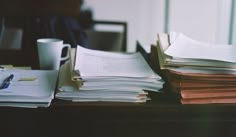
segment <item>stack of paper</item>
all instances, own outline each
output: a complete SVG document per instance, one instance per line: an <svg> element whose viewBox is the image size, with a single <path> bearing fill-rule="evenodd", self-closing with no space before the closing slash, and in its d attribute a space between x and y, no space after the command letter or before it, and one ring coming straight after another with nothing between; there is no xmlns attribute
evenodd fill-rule
<svg viewBox="0 0 236 137"><path fill-rule="evenodd" d="M36 108L37 107L48 107L50 104L54 96L54 92L58 73L58 71L33 70L26 70L8 69L10 70L5 69L7 70L1 70L0 77L0 81L3 82L5 78L12 74L14 75L14 76L8 88L2 89L0 89L0 106L24 107Z"/></svg>
<svg viewBox="0 0 236 137"><path fill-rule="evenodd" d="M200 42L192 39L188 37L181 33L176 36L176 35L172 36L172 32L170 35L166 34L158 34L159 38L158 49L159 58L161 61L161 67L163 68L174 67L172 66L180 67L184 67L201 68L213 70L235 70L236 68L236 56L234 52L236 49L236 47L231 45L217 45Z"/></svg>
<svg viewBox="0 0 236 137"><path fill-rule="evenodd" d="M170 33L170 35L166 34L158 34L159 39L157 47L158 57L160 65L160 68L168 71L165 75L168 87L167 88L175 92L180 93L182 98L181 102L184 104L196 104L219 103L236 103L236 85L235 87L236 79L236 57L234 52L236 51L236 47L231 45L216 45L202 42L194 40L182 34Z"/></svg>
<svg viewBox="0 0 236 137"><path fill-rule="evenodd" d="M70 72L70 62L67 62L61 67L59 79L59 91L56 95L57 98L68 100L77 101L98 101L121 102L145 102L149 99L148 94L145 90L153 91L158 92L162 87L163 82L161 81L161 77L154 73L144 59L140 53L121 53L107 52L87 49L82 47L78 46L76 50L76 54L75 59L73 70L74 71L72 80L70 76L66 75L65 76L66 72ZM77 74L77 80L83 81L82 85L78 90L77 85L74 81L75 73Z"/></svg>

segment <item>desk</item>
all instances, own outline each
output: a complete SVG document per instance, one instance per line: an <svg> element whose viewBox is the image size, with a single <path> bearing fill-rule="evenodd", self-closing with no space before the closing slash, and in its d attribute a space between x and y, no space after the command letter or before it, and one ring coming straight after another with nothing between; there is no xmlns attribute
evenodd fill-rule
<svg viewBox="0 0 236 137"><path fill-rule="evenodd" d="M20 136L53 137L51 136L60 137L91 137L95 136L102 137L120 137L126 136L131 137L162 136L166 137L170 136L185 137L198 136L211 137L220 136L224 137L235 136L236 122L236 105L183 105L167 101L153 101L143 104L121 103L73 103L64 101L54 100L52 104L49 108L42 108L34 109L18 108L0 107L0 116L1 125L0 123L1 136L7 137L8 136Z"/></svg>

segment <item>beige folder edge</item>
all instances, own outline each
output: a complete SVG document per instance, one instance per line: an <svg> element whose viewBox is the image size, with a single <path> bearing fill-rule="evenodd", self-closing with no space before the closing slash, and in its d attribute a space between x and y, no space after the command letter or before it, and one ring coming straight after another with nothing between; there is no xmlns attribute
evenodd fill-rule
<svg viewBox="0 0 236 137"><path fill-rule="evenodd" d="M79 74L77 74L74 70L75 58L76 54L76 50L75 48L71 48L70 57L70 59L63 64L60 69L59 73L59 77L58 86L59 88L64 86L77 87L78 89L82 86L83 82L83 81Z"/></svg>

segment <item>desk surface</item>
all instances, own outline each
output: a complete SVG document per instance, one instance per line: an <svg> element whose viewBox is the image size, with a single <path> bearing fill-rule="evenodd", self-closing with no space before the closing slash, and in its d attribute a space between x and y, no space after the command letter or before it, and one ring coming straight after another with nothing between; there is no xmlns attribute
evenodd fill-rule
<svg viewBox="0 0 236 137"><path fill-rule="evenodd" d="M168 99L166 101L160 100L155 100L143 104L123 103L74 103L66 101L54 100L49 108L42 108L34 109L20 108L0 107L0 119L1 123L0 125L1 135L10 136L80 136L113 136L111 137L130 136L140 137L147 136L175 136L188 137L193 135L210 137L213 136L234 136L234 131L236 128L236 105L223 104L215 105L182 105L175 102L168 101Z"/></svg>

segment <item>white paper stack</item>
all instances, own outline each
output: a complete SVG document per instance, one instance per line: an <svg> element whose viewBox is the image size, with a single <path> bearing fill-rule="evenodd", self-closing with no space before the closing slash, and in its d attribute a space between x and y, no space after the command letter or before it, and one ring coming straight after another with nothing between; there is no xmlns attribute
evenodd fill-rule
<svg viewBox="0 0 236 137"><path fill-rule="evenodd" d="M188 67L204 69L217 70L236 70L236 57L235 50L236 52L236 47L232 45L220 45L212 44L195 40L192 39L181 33L177 33L173 32L168 35L166 34L160 34L158 35L159 41L158 52L159 60L161 65L161 69L167 68L170 67Z"/></svg>
<svg viewBox="0 0 236 137"><path fill-rule="evenodd" d="M48 107L54 97L54 94L56 82L58 74L58 71L36 70L14 70L8 69L10 70L1 70L0 75L0 80L2 83L4 79L8 76L12 74L14 75L14 77L10 84L8 88L2 89L0 89L0 106L24 107L34 108L39 107Z"/></svg>
<svg viewBox="0 0 236 137"><path fill-rule="evenodd" d="M163 83L160 76L159 76L153 72L140 53L121 53L107 52L87 49L82 47L78 46L76 51L74 71L79 75L84 82L82 86L78 89L77 87L72 84L65 85L66 82L62 82L59 86L59 92L55 96L61 99L76 101L99 101L122 102L145 102L149 99L146 90L158 92L162 87ZM60 71L59 81L62 80ZM66 78L69 80L71 78Z"/></svg>

